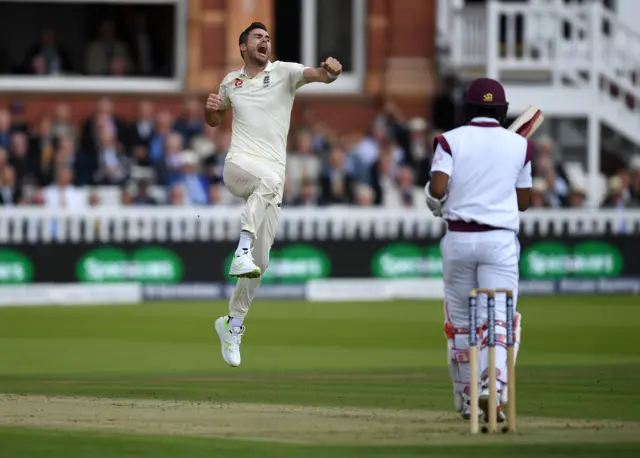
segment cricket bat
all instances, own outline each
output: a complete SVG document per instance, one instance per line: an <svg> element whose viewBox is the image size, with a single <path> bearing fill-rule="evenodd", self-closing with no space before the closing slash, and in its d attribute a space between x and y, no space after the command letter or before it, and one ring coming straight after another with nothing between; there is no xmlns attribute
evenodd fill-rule
<svg viewBox="0 0 640 458"><path fill-rule="evenodd" d="M542 124L544 120L544 116L540 109L533 105L530 105L507 129L518 134L528 139Z"/></svg>

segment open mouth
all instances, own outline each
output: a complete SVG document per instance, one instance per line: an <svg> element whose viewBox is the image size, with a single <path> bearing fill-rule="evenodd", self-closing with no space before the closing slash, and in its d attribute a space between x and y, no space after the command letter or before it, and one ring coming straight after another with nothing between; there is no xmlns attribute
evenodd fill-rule
<svg viewBox="0 0 640 458"><path fill-rule="evenodd" d="M266 45L262 45L257 48L258 53L263 56L266 57L267 50L267 46Z"/></svg>

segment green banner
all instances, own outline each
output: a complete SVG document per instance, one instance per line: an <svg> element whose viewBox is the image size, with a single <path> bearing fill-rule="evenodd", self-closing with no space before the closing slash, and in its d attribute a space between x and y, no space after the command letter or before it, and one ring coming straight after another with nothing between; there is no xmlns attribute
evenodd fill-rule
<svg viewBox="0 0 640 458"><path fill-rule="evenodd" d="M538 279L557 279L570 277L577 278L615 277L622 274L624 267L623 255L617 247L604 241L586 241L571 246L561 242L547 241L532 244L524 250L521 256L521 278Z"/></svg>
<svg viewBox="0 0 640 458"><path fill-rule="evenodd" d="M33 280L34 272L34 267L32 261L26 256L20 252L13 249L3 248L0 251L0 284L20 284L29 283Z"/></svg>
<svg viewBox="0 0 640 458"><path fill-rule="evenodd" d="M426 247L422 247L418 245L409 243L391 243L376 252L372 259L371 271L374 277L379 278L409 278L432 277L442 277L442 262L439 245L430 245Z"/></svg>
<svg viewBox="0 0 640 458"><path fill-rule="evenodd" d="M100 247L85 253L76 264L76 276L78 281L92 283L110 283L131 281L145 283L177 283L182 280L184 268L181 258L174 251L160 247L142 247L129 252L123 248L109 247Z"/></svg>

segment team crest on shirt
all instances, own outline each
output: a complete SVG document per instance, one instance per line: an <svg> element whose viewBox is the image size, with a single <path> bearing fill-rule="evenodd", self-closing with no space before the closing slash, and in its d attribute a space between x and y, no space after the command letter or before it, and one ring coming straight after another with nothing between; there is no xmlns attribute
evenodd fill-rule
<svg viewBox="0 0 640 458"><path fill-rule="evenodd" d="M236 78L233 86L237 88L242 86L243 85L243 81L239 78Z"/></svg>
<svg viewBox="0 0 640 458"><path fill-rule="evenodd" d="M263 80L263 88L267 88L269 86L270 82L270 76L268 75L266 75Z"/></svg>

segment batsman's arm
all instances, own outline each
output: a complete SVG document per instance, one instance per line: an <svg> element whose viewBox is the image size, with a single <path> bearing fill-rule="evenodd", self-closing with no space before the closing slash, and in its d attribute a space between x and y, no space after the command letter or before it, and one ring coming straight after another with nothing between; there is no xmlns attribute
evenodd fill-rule
<svg viewBox="0 0 640 458"><path fill-rule="evenodd" d="M446 139L442 136L437 136L434 140L434 154L431 166L431 179L429 185L429 193L431 197L444 201L446 196L450 177L452 173L453 165L453 161L451 149Z"/></svg>
<svg viewBox="0 0 640 458"><path fill-rule="evenodd" d="M533 181L532 176L532 167L531 160L533 155L534 147L532 140L527 140L527 149L525 157L525 163L516 183L516 191L519 211L524 212L530 207Z"/></svg>

